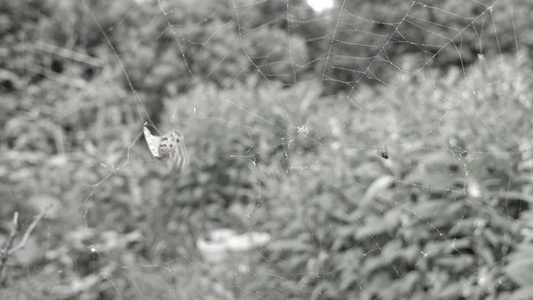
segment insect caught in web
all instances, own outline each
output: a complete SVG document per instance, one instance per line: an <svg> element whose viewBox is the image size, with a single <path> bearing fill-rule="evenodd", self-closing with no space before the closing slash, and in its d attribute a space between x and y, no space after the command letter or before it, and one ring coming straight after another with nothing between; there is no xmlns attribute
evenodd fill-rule
<svg viewBox="0 0 533 300"><path fill-rule="evenodd" d="M152 135L150 131L147 127L148 123L145 123L143 129L145 139L152 155L159 160L166 160L169 170L176 168L179 173L188 163L188 156L184 141L183 135L176 129L173 130L167 134L162 136L158 136Z"/></svg>
<svg viewBox="0 0 533 300"><path fill-rule="evenodd" d="M386 147L386 145L384 148L376 147L376 151L378 155L385 159L388 159L389 157L388 151Z"/></svg>

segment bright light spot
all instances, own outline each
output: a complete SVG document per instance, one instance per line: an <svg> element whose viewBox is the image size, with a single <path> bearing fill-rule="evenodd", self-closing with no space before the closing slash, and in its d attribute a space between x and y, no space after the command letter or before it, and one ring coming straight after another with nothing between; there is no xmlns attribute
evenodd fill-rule
<svg viewBox="0 0 533 300"><path fill-rule="evenodd" d="M321 12L325 10L325 9L329 9L333 7L333 0L307 0L307 3L317 12Z"/></svg>

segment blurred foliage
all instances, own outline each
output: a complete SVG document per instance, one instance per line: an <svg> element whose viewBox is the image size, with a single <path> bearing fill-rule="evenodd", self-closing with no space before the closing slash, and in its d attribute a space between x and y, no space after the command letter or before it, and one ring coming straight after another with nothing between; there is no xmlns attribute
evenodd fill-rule
<svg viewBox="0 0 533 300"><path fill-rule="evenodd" d="M528 1L499 2L490 7L482 2L424 4L418 1L395 6L389 1L352 1L320 18L302 1L226 2L210 1L22 1L0 3L0 126L1 221L10 221L14 211L20 211L24 229L38 210L50 203L55 206L34 232L25 252L11 258L0 287L0 299L83 299L190 299L195 297L237 299L261 298L272 299L400 299L502 299L531 297L531 190L532 146L529 138L533 94L531 60L521 52L513 57L501 54L530 47ZM275 240L256 255L242 255L224 266L205 265L196 251L195 240L211 228L230 227L240 231L258 230L270 232ZM179 125L191 157L191 165L180 174L167 173L163 164L152 158L142 140L141 126L148 119L164 132ZM381 159L372 149L387 143L391 159ZM383 81L385 85L365 85L366 79Z"/></svg>
<svg viewBox="0 0 533 300"><path fill-rule="evenodd" d="M522 57L483 61L467 71L465 79L458 70L452 69L444 76L425 72L408 79L398 78L399 89L392 93L387 89L364 89L358 94L363 111L342 114L319 108L323 120L331 120L331 132L318 135L332 137L323 146L341 144L330 150L323 149L317 158L324 167L292 177L292 186L301 186L300 194L288 188L286 194L277 194L282 199L291 199L292 210L284 201L274 215L279 216L278 229L285 233L287 240L279 240L272 247L282 263L276 264L281 274L308 274L290 281L279 282L279 287L297 294L312 289L310 298L347 299L396 299L401 298L430 299L508 299L517 284L523 286L519 299L532 297L528 279L533 274L526 258L530 240L517 248L523 236L518 218L529 214L531 180L530 175L531 141L527 139L530 128L523 122L531 117L531 81L533 74L529 68L530 62ZM374 154L362 153L346 145L347 141L364 141L368 132L382 132L379 140L386 139L403 147L388 147L392 159L385 161ZM377 106L360 98L367 99L381 98ZM518 248L518 254L509 255ZM377 120L388 120L385 124Z"/></svg>
<svg viewBox="0 0 533 300"><path fill-rule="evenodd" d="M423 67L444 69L453 66L466 66L476 62L478 55L494 55L506 53L516 53L520 48L529 53L533 45L531 37L528 33L533 26L532 20L527 12L531 10L533 3L523 0L510 2L485 0L483 1L405 1L399 3L395 1L336 1L338 8L330 15L339 17L331 18L327 28L336 28L327 30L330 36L331 49L327 50L329 58L321 63L326 72L325 90L332 93L338 90L352 90L362 82L369 82L390 84L394 74L400 71L413 71L404 65L404 59L416 57L416 69Z"/></svg>
<svg viewBox="0 0 533 300"><path fill-rule="evenodd" d="M69 62L66 56L49 56L34 41L45 41L62 48L98 57L101 65L116 62L119 56L129 78L123 84L145 92L157 112L163 104L155 99L180 94L199 82L212 82L223 88L246 81L253 76L292 85L305 79L320 78L325 92L333 94L354 89L363 82L390 84L393 74L399 71L410 72L410 67L445 68L452 66L467 66L476 61L479 55L496 55L516 52L520 49L532 54L533 41L528 33L533 24L529 14L533 4L529 1L487 1L448 2L420 1L398 3L391 1L353 1L338 3L338 7L318 16L303 0L286 2L280 1L239 1L235 3L224 1L89 1L74 2L58 0L38 1L26 0L13 3L3 3L0 19L0 39L4 45L15 43L14 47L1 48L0 57L11 58L0 63L2 68L18 74L23 70L43 74L41 68L61 73ZM8 74L0 74L3 86L12 89L15 83ZM83 71L86 78L91 78L98 69L87 65ZM415 64L405 64L405 60L414 58ZM28 20L18 26L17 19Z"/></svg>

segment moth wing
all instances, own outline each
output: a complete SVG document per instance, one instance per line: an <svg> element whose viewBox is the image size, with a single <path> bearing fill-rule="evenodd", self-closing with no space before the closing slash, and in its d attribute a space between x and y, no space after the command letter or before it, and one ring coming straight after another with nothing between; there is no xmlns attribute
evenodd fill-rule
<svg viewBox="0 0 533 300"><path fill-rule="evenodd" d="M146 142L152 155L156 158L160 158L160 154L159 150L161 142L161 137L152 135L149 129L145 126L144 126L143 130Z"/></svg>
<svg viewBox="0 0 533 300"><path fill-rule="evenodd" d="M163 137L162 138L159 150L161 157L166 159L167 165L170 171L171 170L177 167L177 171L180 172L187 163L188 161L187 153L184 142L184 139L180 132L176 129L172 131Z"/></svg>
<svg viewBox="0 0 533 300"><path fill-rule="evenodd" d="M177 129L174 129L174 130L165 135L161 137L161 141L159 145L159 153L160 157L164 157L169 156L171 152L175 151L178 147L183 141L183 137L182 136Z"/></svg>
<svg viewBox="0 0 533 300"><path fill-rule="evenodd" d="M183 141L169 153L169 158L167 162L167 166L168 166L170 170L176 168L178 172L182 172L180 171L187 166L188 162L188 155L187 150Z"/></svg>

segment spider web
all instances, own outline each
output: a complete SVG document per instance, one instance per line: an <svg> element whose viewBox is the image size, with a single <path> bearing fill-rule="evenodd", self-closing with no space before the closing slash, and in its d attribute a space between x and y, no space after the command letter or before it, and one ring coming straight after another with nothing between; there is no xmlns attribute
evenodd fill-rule
<svg viewBox="0 0 533 300"><path fill-rule="evenodd" d="M51 201L55 206L34 244L16 260L31 260L8 278L21 278L33 289L25 290L11 280L4 296L23 295L56 298L104 299L413 299L508 298L523 291L516 259L528 238L523 229L527 223L532 150L530 139L531 94L530 21L524 13L532 6L524 1L481 1L449 2L415 1L368 3L364 1L338 1L330 8L318 13L303 1L227 1L219 2L157 1L118 1L113 4L85 1L78 4L61 3L55 10L70 11L95 30L77 26L69 33L87 45L98 39L106 42L79 59L85 66L97 58L92 67L79 71L89 82L68 81L70 96L79 94L70 111L83 111L84 101L99 100L79 121L90 126L80 129L75 141L64 141L70 147L34 168L32 177L21 182L35 192L29 202L38 208ZM163 134L177 126L184 136L191 163L182 173L167 172L166 167L150 155L142 134L142 124L147 121ZM198 242L216 243L209 233L228 228L236 237L263 233L269 240L249 248L223 248L218 259ZM52 57L75 60L74 53L60 52L68 43L53 46L44 38L34 46ZM66 79L24 63L26 69L63 84ZM26 194L7 189L13 203ZM21 156L20 146L15 146L6 159ZM54 173L44 188L36 182ZM70 117L61 101L61 119ZM53 25L43 31L52 36ZM12 133L17 124L7 123ZM41 257L37 263L28 257Z"/></svg>

